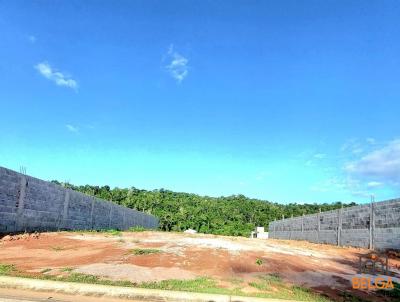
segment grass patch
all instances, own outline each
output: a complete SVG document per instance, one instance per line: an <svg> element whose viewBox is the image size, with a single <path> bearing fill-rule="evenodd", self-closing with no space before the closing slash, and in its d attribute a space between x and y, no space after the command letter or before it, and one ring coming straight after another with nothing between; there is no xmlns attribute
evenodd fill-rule
<svg viewBox="0 0 400 302"><path fill-rule="evenodd" d="M42 273L46 273L51 271L53 269L47 268L45 269L44 269L40 272Z"/></svg>
<svg viewBox="0 0 400 302"><path fill-rule="evenodd" d="M11 273L16 271L15 266L13 265L4 264L0 264L0 275L7 275Z"/></svg>
<svg viewBox="0 0 400 302"><path fill-rule="evenodd" d="M59 271L64 272L70 272L74 270L74 268L70 267L67 267L63 268Z"/></svg>
<svg viewBox="0 0 400 302"><path fill-rule="evenodd" d="M284 282L281 277L277 274L267 274L269 275L259 276L260 281L249 282L248 285L262 292L256 296L261 297L280 299L295 300L301 301L320 302L326 302L331 300L312 292L310 289L295 285L291 285Z"/></svg>
<svg viewBox="0 0 400 302"><path fill-rule="evenodd" d="M93 284L98 284L114 286L133 287L152 289L171 290L193 292L231 295L255 297L268 298L275 298L313 302L328 302L329 300L323 297L313 293L309 290L298 286L291 286L281 282L280 276L274 275L269 275L260 277L259 282L252 282L251 285L261 291L258 293L246 293L242 291L240 287L231 289L221 287L216 280L208 277L200 277L195 279L185 280L171 279L158 282L145 282L138 284L133 283L129 281L117 281L105 279L101 277L93 275L72 272L73 268L67 267L61 270L70 274L60 276L45 274L33 276L17 271L13 265L0 264L0 275L7 275L20 277L59 281L80 283ZM274 286L277 290L269 292L269 286Z"/></svg>
<svg viewBox="0 0 400 302"><path fill-rule="evenodd" d="M109 234L113 236L122 236L122 232L118 230L114 229L109 229L111 230L105 230L101 232L108 234Z"/></svg>
<svg viewBox="0 0 400 302"><path fill-rule="evenodd" d="M78 273L71 273L70 275L63 277L60 278L64 280L63 281L73 282L82 283L90 283L95 284L99 283L99 279L100 280L98 276L86 274Z"/></svg>
<svg viewBox="0 0 400 302"><path fill-rule="evenodd" d="M257 289L260 290L264 291L272 289L267 284L259 282L249 282L248 285Z"/></svg>
<svg viewBox="0 0 400 302"><path fill-rule="evenodd" d="M57 251L62 251L66 249L65 247L59 246L54 246L50 247L52 250Z"/></svg>
<svg viewBox="0 0 400 302"><path fill-rule="evenodd" d="M242 278L237 277L233 277L226 280L231 283L232 283L232 284L237 286L242 284L244 281L244 279Z"/></svg>
<svg viewBox="0 0 400 302"><path fill-rule="evenodd" d="M264 261L262 259L258 258L255 263L259 266L263 265Z"/></svg>
<svg viewBox="0 0 400 302"><path fill-rule="evenodd" d="M134 285L132 282L128 281L116 281L112 280L102 279L100 277L93 275L78 273L71 273L70 275L62 277L59 277L53 278L60 281L62 281L79 283L94 284L98 284L116 286L133 287Z"/></svg>
<svg viewBox="0 0 400 302"><path fill-rule="evenodd" d="M81 234L79 235L83 235L86 233L99 233L108 234L116 236L121 236L122 234L123 233L119 230L115 229L109 229L93 230L87 229L89 230L69 230L66 232L79 233Z"/></svg>
<svg viewBox="0 0 400 302"><path fill-rule="evenodd" d="M145 249L137 248L130 251L135 255L146 255L158 253L161 253L161 250L157 249Z"/></svg>
<svg viewBox="0 0 400 302"><path fill-rule="evenodd" d="M135 226L128 229L129 232L142 232L146 231L146 228L145 228L141 226Z"/></svg>
<svg viewBox="0 0 400 302"><path fill-rule="evenodd" d="M150 289L173 290L179 291L200 292L226 294L239 294L239 292L223 288L218 287L217 282L211 278L203 277L199 277L199 278L187 280L183 280L175 279L165 280L158 282L144 282L138 285L138 287Z"/></svg>
<svg viewBox="0 0 400 302"><path fill-rule="evenodd" d="M280 275L276 273L271 273L273 274L268 274L264 276L261 276L260 278L272 284L273 283L281 283L282 281L282 279Z"/></svg>

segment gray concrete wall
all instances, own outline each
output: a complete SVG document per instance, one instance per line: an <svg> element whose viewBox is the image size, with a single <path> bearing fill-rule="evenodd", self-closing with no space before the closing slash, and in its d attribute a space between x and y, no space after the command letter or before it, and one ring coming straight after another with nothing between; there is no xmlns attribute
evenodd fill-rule
<svg viewBox="0 0 400 302"><path fill-rule="evenodd" d="M378 249L400 249L400 199L393 199L379 202L351 207L309 215L275 221L269 224L269 238L306 240L311 242L331 244L343 246L351 246Z"/></svg>
<svg viewBox="0 0 400 302"><path fill-rule="evenodd" d="M74 191L49 182L21 174L11 170L0 167L0 233L27 231L35 231L87 229L115 229L124 230L134 226L142 226L146 228L158 228L158 221L156 217L103 200Z"/></svg>

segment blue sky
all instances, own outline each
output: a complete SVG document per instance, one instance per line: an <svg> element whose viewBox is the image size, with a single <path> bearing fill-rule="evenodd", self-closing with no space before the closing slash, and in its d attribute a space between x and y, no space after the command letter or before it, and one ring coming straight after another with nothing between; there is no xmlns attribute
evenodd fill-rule
<svg viewBox="0 0 400 302"><path fill-rule="evenodd" d="M217 196L242 193L248 196L280 202L321 202L346 201L367 202L371 193L379 200L400 196L400 22L400 3L396 1L0 1L0 165L16 170L25 165L28 174L45 179L56 179L77 184L92 184L151 189L160 188Z"/></svg>

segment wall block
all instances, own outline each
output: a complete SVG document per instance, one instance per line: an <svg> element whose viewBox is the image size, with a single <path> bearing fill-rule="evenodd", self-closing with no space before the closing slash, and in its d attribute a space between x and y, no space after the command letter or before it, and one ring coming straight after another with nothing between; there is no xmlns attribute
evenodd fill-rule
<svg viewBox="0 0 400 302"><path fill-rule="evenodd" d="M117 204L80 193L49 182L21 174L5 168L0 167L0 233L7 233L29 231L80 230L87 230L114 229L125 230L135 226L142 226L146 228L158 228L158 220L155 216L121 206Z"/></svg>

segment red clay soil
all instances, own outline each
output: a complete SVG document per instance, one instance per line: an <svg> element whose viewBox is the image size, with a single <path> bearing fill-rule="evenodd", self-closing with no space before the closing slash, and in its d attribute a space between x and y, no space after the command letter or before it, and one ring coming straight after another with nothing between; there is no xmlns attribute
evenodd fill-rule
<svg viewBox="0 0 400 302"><path fill-rule="evenodd" d="M367 254L368 250L356 248L346 248L298 241L266 240L196 234L150 232L124 233L120 236L98 233L77 233L61 232L57 233L44 233L32 236L26 235L8 236L0 240L0 264L14 264L18 270L29 273L37 273L45 271L50 274L56 274L65 268L69 268L76 272L96 275L109 279L118 280L122 279L134 282L155 281L166 279L190 279L199 276L208 276L218 280L223 284L232 279L239 279L245 282L256 280L258 276L269 273L278 274L286 282L307 287L339 300L343 291L350 291L361 297L367 297L373 301L379 301L374 292L351 290L351 280L357 272L359 255ZM156 249L153 254L143 255L135 255L132 251L138 249ZM400 262L398 258L389 260L392 270L399 274L395 268Z"/></svg>

